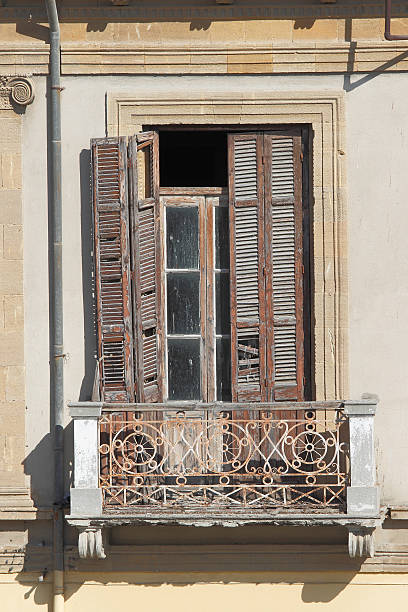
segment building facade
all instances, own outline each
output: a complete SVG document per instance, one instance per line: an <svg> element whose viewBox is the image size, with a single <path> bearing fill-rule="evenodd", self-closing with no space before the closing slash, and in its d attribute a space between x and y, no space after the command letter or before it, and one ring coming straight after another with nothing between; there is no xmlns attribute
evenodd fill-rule
<svg viewBox="0 0 408 612"><path fill-rule="evenodd" d="M403 607L408 593L408 501L406 432L408 309L406 237L407 79L407 40L386 40L384 2L341 0L187 0L58 2L58 23L51 2L9 0L0 7L0 292L1 302L0 359L0 585L4 610L90 610L131 605L179 610L286 606L287 610ZM402 2L392 2L391 38L408 36L408 7Z"/></svg>

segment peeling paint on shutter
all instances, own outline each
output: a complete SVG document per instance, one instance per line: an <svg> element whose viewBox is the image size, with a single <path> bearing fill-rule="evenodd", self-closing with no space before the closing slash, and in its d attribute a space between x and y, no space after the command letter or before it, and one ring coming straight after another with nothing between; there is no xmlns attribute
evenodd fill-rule
<svg viewBox="0 0 408 612"><path fill-rule="evenodd" d="M100 364L100 387L101 399L105 401L133 401L133 348L131 322L128 203L127 194L127 163L126 144L123 138L111 138L91 140L92 160L94 227L98 353Z"/></svg>
<svg viewBox="0 0 408 612"><path fill-rule="evenodd" d="M268 354L270 365L269 374L273 381L273 396L269 399L280 400L303 400L303 331L302 224L301 170L300 153L300 136L291 136L265 135L267 244L271 257L271 300L272 319L268 334L268 345L272 350Z"/></svg>
<svg viewBox="0 0 408 612"><path fill-rule="evenodd" d="M156 402L162 399L162 375L163 362L161 346L161 319L160 254L159 243L160 221L158 196L159 192L158 133L140 133L129 140L131 217L132 221L132 252L133 278L135 345L137 367L136 372L136 395L139 402Z"/></svg>
<svg viewBox="0 0 408 612"><path fill-rule="evenodd" d="M265 296L263 272L264 266L264 226L263 203L262 146L262 136L254 134L229 135L230 232L231 274L231 341L232 397L233 401L262 401L266 398L265 383Z"/></svg>

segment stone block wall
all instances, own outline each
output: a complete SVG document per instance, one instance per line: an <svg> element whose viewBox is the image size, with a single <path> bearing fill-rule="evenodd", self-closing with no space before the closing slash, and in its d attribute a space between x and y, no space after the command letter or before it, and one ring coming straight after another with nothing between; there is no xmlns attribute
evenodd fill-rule
<svg viewBox="0 0 408 612"><path fill-rule="evenodd" d="M30 505L23 465L25 453L25 386L23 276L23 238L21 156L22 111L14 108L10 99L11 89L7 80L3 78L0 89L0 517L13 518L22 506L27 510Z"/></svg>

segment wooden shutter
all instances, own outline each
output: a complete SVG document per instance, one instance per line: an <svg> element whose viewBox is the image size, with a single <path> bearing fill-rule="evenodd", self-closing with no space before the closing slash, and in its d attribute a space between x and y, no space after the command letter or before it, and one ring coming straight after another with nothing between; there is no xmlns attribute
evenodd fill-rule
<svg viewBox="0 0 408 612"><path fill-rule="evenodd" d="M136 369L136 397L139 402L158 402L162 400L163 363L162 351L161 298L160 216L159 203L159 165L158 134L154 132L136 134L129 141L131 219L134 314Z"/></svg>
<svg viewBox="0 0 408 612"><path fill-rule="evenodd" d="M301 135L292 133L283 134L265 134L265 189L267 308L268 381L272 381L269 400L304 400L304 350L303 295L303 259Z"/></svg>
<svg viewBox="0 0 408 612"><path fill-rule="evenodd" d="M102 401L123 402L133 401L133 364L132 313L130 295L130 265L126 142L124 138L109 138L91 140L92 161L95 261L97 324L98 354L100 366L100 393Z"/></svg>
<svg viewBox="0 0 408 612"><path fill-rule="evenodd" d="M266 400L265 327L264 240L264 193L262 159L262 149L263 137L259 134L234 135L229 134L229 182L230 204L230 250L231 272L231 359L232 397L233 401L262 401Z"/></svg>

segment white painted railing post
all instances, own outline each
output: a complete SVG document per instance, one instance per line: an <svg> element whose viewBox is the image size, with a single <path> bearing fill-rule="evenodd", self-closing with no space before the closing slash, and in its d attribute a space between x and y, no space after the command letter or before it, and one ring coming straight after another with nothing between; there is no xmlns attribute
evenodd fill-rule
<svg viewBox="0 0 408 612"><path fill-rule="evenodd" d="M82 402L80 406L70 405L70 413L74 423L74 485L71 489L71 516L78 516L91 517L102 516L102 492L99 486L99 429L98 422L102 409L102 404L93 402L86 403Z"/></svg>
<svg viewBox="0 0 408 612"><path fill-rule="evenodd" d="M376 485L376 466L374 444L374 419L377 403L373 400L361 400L357 401L344 401L344 412L349 418L350 452L351 485L347 489L347 514L357 516L377 516L379 512L379 491Z"/></svg>

